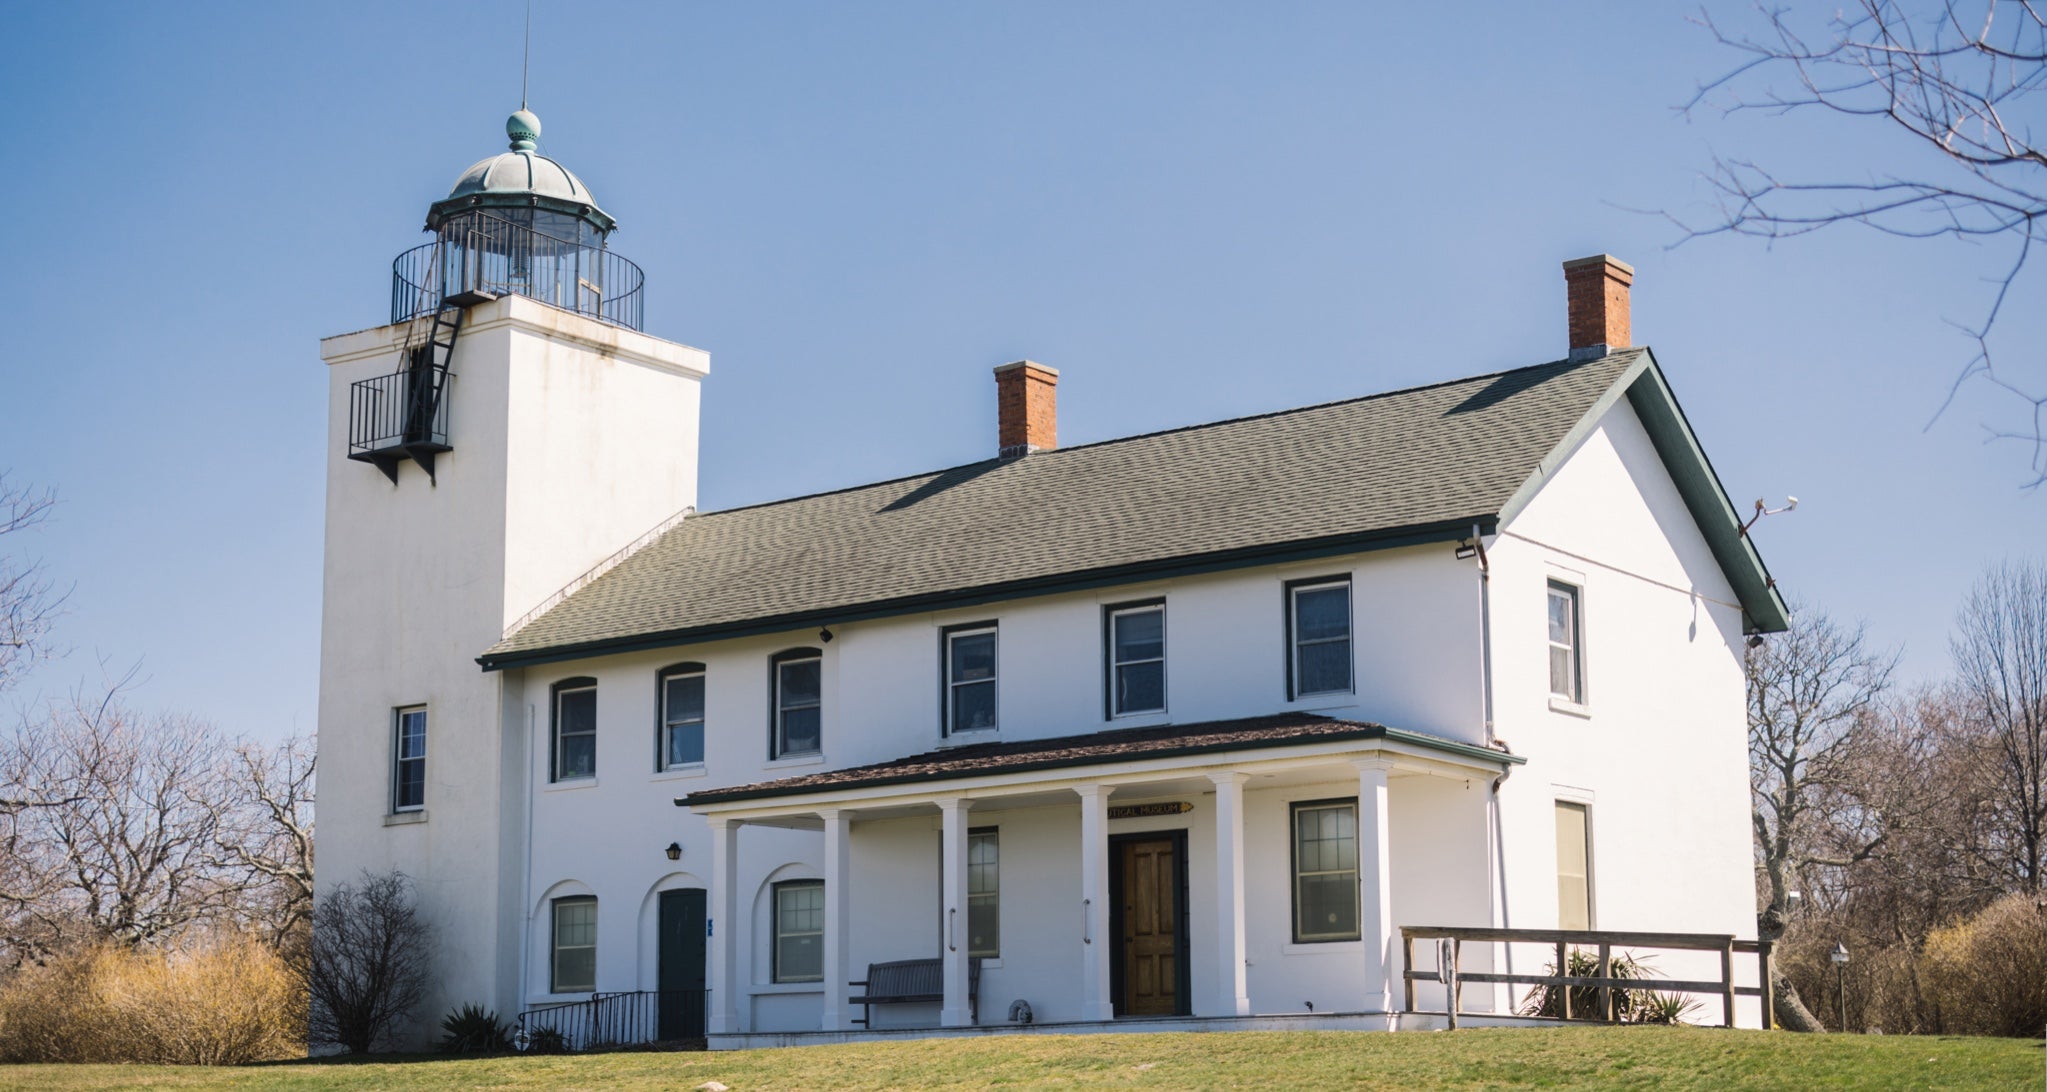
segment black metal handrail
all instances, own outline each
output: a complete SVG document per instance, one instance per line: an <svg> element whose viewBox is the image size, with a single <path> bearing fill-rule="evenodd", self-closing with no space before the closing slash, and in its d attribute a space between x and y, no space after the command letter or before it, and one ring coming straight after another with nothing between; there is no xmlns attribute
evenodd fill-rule
<svg viewBox="0 0 2047 1092"><path fill-rule="evenodd" d="M550 1048L577 1051L702 1038L708 1007L709 990L656 990L592 994L590 1000L531 1008L518 1015L514 1041L522 1049Z"/></svg>
<svg viewBox="0 0 2047 1092"><path fill-rule="evenodd" d="M392 323L404 322L454 297L520 295L610 324L637 330L643 329L644 273L636 264L606 248L559 238L506 219L471 211L442 222L438 240L401 253L393 262Z"/></svg>
<svg viewBox="0 0 2047 1092"><path fill-rule="evenodd" d="M350 402L349 449L351 456L414 446L447 450L449 398L437 397L438 391L433 368L414 368L353 383Z"/></svg>

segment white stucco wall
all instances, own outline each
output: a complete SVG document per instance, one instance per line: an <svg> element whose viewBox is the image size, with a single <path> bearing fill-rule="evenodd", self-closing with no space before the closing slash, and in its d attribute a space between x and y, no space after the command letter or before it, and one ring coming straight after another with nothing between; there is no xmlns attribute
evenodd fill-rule
<svg viewBox="0 0 2047 1092"><path fill-rule="evenodd" d="M383 327L323 340L330 381L320 714L320 889L395 867L416 879L424 911L439 933L436 987L419 1016L429 1028L450 1005L474 1001L514 1010L518 966L515 895L523 889L524 759L523 708L499 698L508 677L483 674L474 659L514 618L618 547L694 501L697 387L708 361L700 351L612 328L514 296L472 308L451 360L449 451L437 457L435 481L407 462L395 486L372 466L346 459L351 383L396 371L404 327ZM429 709L426 805L423 813L392 816L393 709L416 703Z"/></svg>

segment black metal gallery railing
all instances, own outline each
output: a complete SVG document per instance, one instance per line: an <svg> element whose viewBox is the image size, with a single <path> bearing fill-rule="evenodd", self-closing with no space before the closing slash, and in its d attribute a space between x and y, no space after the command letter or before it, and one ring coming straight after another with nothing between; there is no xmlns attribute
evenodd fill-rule
<svg viewBox="0 0 2047 1092"><path fill-rule="evenodd" d="M438 307L444 299L473 296L479 298L517 294L620 327L643 329L644 274L636 264L600 246L558 238L514 221L480 212L468 212L441 223L438 240L403 252L393 262L392 322L397 323Z"/></svg>
<svg viewBox="0 0 2047 1092"><path fill-rule="evenodd" d="M353 383L351 392L349 440L351 456L396 448L417 447L435 450L448 450L448 399L438 396L446 377L430 367L411 369Z"/></svg>
<svg viewBox="0 0 2047 1092"><path fill-rule="evenodd" d="M704 1037L709 990L656 990L595 994L587 1001L530 1009L519 1014L514 1039L521 1049L539 1051L578 1051L700 1039Z"/></svg>

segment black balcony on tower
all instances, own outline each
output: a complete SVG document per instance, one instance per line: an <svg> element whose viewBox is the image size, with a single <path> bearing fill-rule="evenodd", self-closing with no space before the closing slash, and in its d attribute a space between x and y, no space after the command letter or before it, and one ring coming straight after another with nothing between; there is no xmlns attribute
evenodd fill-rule
<svg viewBox="0 0 2047 1092"><path fill-rule="evenodd" d="M439 220L436 240L401 254L393 263L392 322L406 322L445 299L474 304L506 295L519 295L613 325L642 330L643 273L635 263L603 247L601 239L578 218L540 209L495 209L457 212Z"/></svg>

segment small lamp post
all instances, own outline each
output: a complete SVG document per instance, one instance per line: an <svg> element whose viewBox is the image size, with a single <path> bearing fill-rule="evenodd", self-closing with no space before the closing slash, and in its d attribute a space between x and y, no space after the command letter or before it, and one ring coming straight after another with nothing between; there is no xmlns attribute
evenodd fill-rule
<svg viewBox="0 0 2047 1092"><path fill-rule="evenodd" d="M1847 1029L1846 1020L1845 991L1845 968L1851 956L1843 943L1837 942L1829 956L1837 972L1837 989L1838 1015L1840 1030L1845 1033Z"/></svg>

